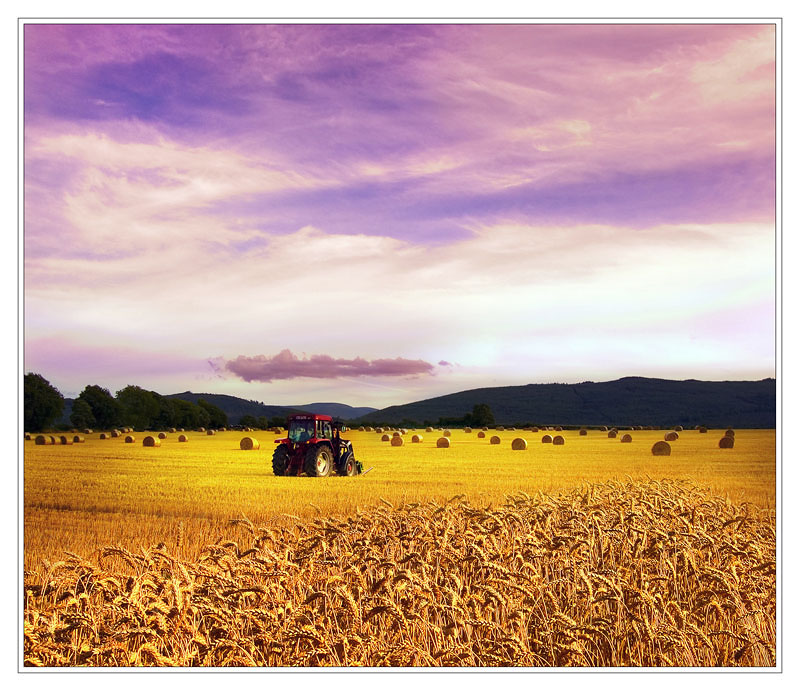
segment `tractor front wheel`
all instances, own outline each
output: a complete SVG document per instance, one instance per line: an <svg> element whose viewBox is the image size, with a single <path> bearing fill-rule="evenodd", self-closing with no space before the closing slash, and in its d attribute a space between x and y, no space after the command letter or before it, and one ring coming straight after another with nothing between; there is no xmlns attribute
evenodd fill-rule
<svg viewBox="0 0 800 691"><path fill-rule="evenodd" d="M285 476L289 463L289 453L285 445L278 445L273 454L272 464L274 476Z"/></svg>
<svg viewBox="0 0 800 691"><path fill-rule="evenodd" d="M358 474L358 468L353 453L348 453L339 465L338 470L339 475L352 477Z"/></svg>
<svg viewBox="0 0 800 691"><path fill-rule="evenodd" d="M333 465L333 456L331 450L327 447L323 445L313 446L306 452L304 467L305 475L313 477L326 477L330 475Z"/></svg>

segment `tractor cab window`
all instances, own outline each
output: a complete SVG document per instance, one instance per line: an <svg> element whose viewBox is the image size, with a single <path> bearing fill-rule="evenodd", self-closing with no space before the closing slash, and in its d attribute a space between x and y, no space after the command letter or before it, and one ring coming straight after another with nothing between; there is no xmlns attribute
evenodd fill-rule
<svg viewBox="0 0 800 691"><path fill-rule="evenodd" d="M290 424L288 435L290 441L295 443L307 441L314 436L314 420L292 420Z"/></svg>
<svg viewBox="0 0 800 691"><path fill-rule="evenodd" d="M318 421L318 432L317 436L321 438L332 439L333 437L332 433L331 424L329 421Z"/></svg>

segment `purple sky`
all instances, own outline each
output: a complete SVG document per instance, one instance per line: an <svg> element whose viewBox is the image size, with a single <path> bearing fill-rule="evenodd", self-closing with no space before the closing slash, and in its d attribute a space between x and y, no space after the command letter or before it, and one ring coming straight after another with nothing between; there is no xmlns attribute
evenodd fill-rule
<svg viewBox="0 0 800 691"><path fill-rule="evenodd" d="M130 383L166 393L189 390L226 393L280 405L326 400L381 407L475 387L559 381L606 380L628 375L708 379L750 379L774 376L775 32L772 25L28 25L24 31L25 179L25 370L41 373L68 396L96 383L115 391Z"/></svg>

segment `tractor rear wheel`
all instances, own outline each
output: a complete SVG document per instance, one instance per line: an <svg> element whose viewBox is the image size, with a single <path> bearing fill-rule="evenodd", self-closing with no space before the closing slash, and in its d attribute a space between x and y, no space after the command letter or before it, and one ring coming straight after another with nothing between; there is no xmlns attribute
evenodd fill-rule
<svg viewBox="0 0 800 691"><path fill-rule="evenodd" d="M304 468L305 474L312 477L326 477L330 475L333 467L333 456L331 450L325 445L313 446L306 452Z"/></svg>
<svg viewBox="0 0 800 691"><path fill-rule="evenodd" d="M339 475L352 477L358 474L358 468L353 453L348 453L339 465L337 471Z"/></svg>
<svg viewBox="0 0 800 691"><path fill-rule="evenodd" d="M289 463L289 453L287 449L284 445L278 445L273 453L272 466L274 475L279 476L285 476Z"/></svg>

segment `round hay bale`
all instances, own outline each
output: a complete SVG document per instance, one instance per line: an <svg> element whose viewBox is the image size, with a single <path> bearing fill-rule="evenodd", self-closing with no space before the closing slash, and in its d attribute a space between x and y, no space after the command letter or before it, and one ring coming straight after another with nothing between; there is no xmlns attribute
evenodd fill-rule
<svg viewBox="0 0 800 691"><path fill-rule="evenodd" d="M587 429L583 428L582 427L579 431L579 436L587 436L588 432Z"/></svg>
<svg viewBox="0 0 800 691"><path fill-rule="evenodd" d="M734 446L735 437L726 435L720 439L718 445L720 449L724 448L726 449L735 447Z"/></svg>
<svg viewBox="0 0 800 691"><path fill-rule="evenodd" d="M87 435L91 435L93 432L93 430L89 428L85 428L87 429L84 429L84 434Z"/></svg>
<svg viewBox="0 0 800 691"><path fill-rule="evenodd" d="M397 431L395 431L394 433L393 431L392 437L395 438L402 436L401 432Z"/></svg>
<svg viewBox="0 0 800 691"><path fill-rule="evenodd" d="M426 433L431 433L433 432L433 428L431 427L426 427L425 430Z"/></svg>
<svg viewBox="0 0 800 691"><path fill-rule="evenodd" d="M420 434L416 434L412 436L412 443L418 443L422 442L423 438Z"/></svg>
<svg viewBox="0 0 800 691"><path fill-rule="evenodd" d="M117 438L117 437L121 436L121 432L119 430L115 429L110 432L110 436L113 438Z"/></svg>
<svg viewBox="0 0 800 691"><path fill-rule="evenodd" d="M199 427L197 431L200 432L204 432L207 430L203 427Z"/></svg>
<svg viewBox="0 0 800 691"><path fill-rule="evenodd" d="M449 448L450 446L450 439L447 437L442 437L437 440L437 448Z"/></svg>
<svg viewBox="0 0 800 691"><path fill-rule="evenodd" d="M35 438L35 445L47 445L51 443L50 438L44 435L37 435Z"/></svg>
<svg viewBox="0 0 800 691"><path fill-rule="evenodd" d="M504 426L497 426L496 429L498 431L504 431Z"/></svg>
<svg viewBox="0 0 800 691"><path fill-rule="evenodd" d="M544 434L541 440L542 443L552 443L553 439L551 435L548 434Z"/></svg>
<svg viewBox="0 0 800 691"><path fill-rule="evenodd" d="M617 436L617 431L612 429L613 430L608 431L607 436L609 438L616 438Z"/></svg>
<svg viewBox="0 0 800 691"><path fill-rule="evenodd" d="M651 450L652 455L657 456L669 456L671 453L671 448L669 444L665 441L657 441L653 446Z"/></svg>
<svg viewBox="0 0 800 691"><path fill-rule="evenodd" d="M174 427L170 427L169 430L169 432L173 434L177 432L176 428Z"/></svg>
<svg viewBox="0 0 800 691"><path fill-rule="evenodd" d="M556 426L554 430L560 432L563 431L563 430L561 426Z"/></svg>
<svg viewBox="0 0 800 691"><path fill-rule="evenodd" d="M124 440L126 444L127 443L134 443L135 441L135 437L132 435L127 435Z"/></svg>
<svg viewBox="0 0 800 691"><path fill-rule="evenodd" d="M85 438L83 436L79 435L75 435L73 438L73 443L83 443L85 442Z"/></svg>
<svg viewBox="0 0 800 691"><path fill-rule="evenodd" d="M402 446L404 443L403 437L399 435L397 436L392 437L391 441L391 445L394 446Z"/></svg>
<svg viewBox="0 0 800 691"><path fill-rule="evenodd" d="M516 431L515 428L516 427L510 427L506 428L506 431Z"/></svg>
<svg viewBox="0 0 800 691"><path fill-rule="evenodd" d="M105 433L100 433L99 438L99 439L104 440L108 438L108 435Z"/></svg>
<svg viewBox="0 0 800 691"><path fill-rule="evenodd" d="M625 434L620 438L621 443L630 443L632 442L632 438L630 434Z"/></svg>
<svg viewBox="0 0 800 691"><path fill-rule="evenodd" d="M683 431L683 427L679 425L677 426L676 426L672 429L676 432L681 432Z"/></svg>
<svg viewBox="0 0 800 691"><path fill-rule="evenodd" d="M210 429L206 431L207 436L211 436L216 435L216 431L212 429Z"/></svg>
<svg viewBox="0 0 800 691"><path fill-rule="evenodd" d="M63 445L69 445L73 444L73 443L72 439L67 436L63 435L62 435L58 437L59 443Z"/></svg>
<svg viewBox="0 0 800 691"><path fill-rule="evenodd" d="M388 434L383 434L381 438L381 441L385 442L390 440L391 439Z"/></svg>
<svg viewBox="0 0 800 691"><path fill-rule="evenodd" d="M601 425L600 430L605 432L609 431L607 426L602 426Z"/></svg>
<svg viewBox="0 0 800 691"><path fill-rule="evenodd" d="M664 436L664 440L668 442L674 441L678 441L679 436L677 432L671 431L673 432L667 432Z"/></svg>
<svg viewBox="0 0 800 691"><path fill-rule="evenodd" d="M708 431L708 429L704 426L699 426L698 428L698 432L701 433L707 433Z"/></svg>
<svg viewBox="0 0 800 691"><path fill-rule="evenodd" d="M725 433L724 432L725 436L734 437L735 437L735 431L732 429L727 429Z"/></svg>
<svg viewBox="0 0 800 691"><path fill-rule="evenodd" d="M485 426L480 429L485 432L490 430L489 429L489 428Z"/></svg>
<svg viewBox="0 0 800 691"><path fill-rule="evenodd" d="M500 437L495 435L490 438L490 444L495 445L497 445L501 443Z"/></svg>
<svg viewBox="0 0 800 691"><path fill-rule="evenodd" d="M486 435L484 431L482 430L477 433L477 437L480 438L485 438Z"/></svg>
<svg viewBox="0 0 800 691"><path fill-rule="evenodd" d="M178 438L178 442L188 442L188 437L184 434L180 434Z"/></svg>
<svg viewBox="0 0 800 691"><path fill-rule="evenodd" d="M245 436L240 441L240 450L256 450L260 449L260 444L258 440L250 436Z"/></svg>
<svg viewBox="0 0 800 691"><path fill-rule="evenodd" d="M384 432L383 428L377 427L375 430L376 433L381 434Z"/></svg>
<svg viewBox="0 0 800 691"><path fill-rule="evenodd" d="M557 435L553 437L552 444L555 445L564 445L565 441L563 436L559 435Z"/></svg>
<svg viewBox="0 0 800 691"><path fill-rule="evenodd" d="M512 450L526 450L528 445L526 440L520 437L516 437L512 442L511 446Z"/></svg>
<svg viewBox="0 0 800 691"><path fill-rule="evenodd" d="M465 433L471 433L472 431L471 427L465 427L464 430Z"/></svg>
<svg viewBox="0 0 800 691"><path fill-rule="evenodd" d="M160 438L155 437L151 435L147 435L143 440L143 447L161 447L161 442Z"/></svg>
<svg viewBox="0 0 800 691"><path fill-rule="evenodd" d="M536 433L537 433L540 431L538 427L537 426L533 426L531 429L531 432Z"/></svg>
<svg viewBox="0 0 800 691"><path fill-rule="evenodd" d="M443 436L446 437L450 437L451 435L451 431L449 430L444 430L443 432Z"/></svg>
<svg viewBox="0 0 800 691"><path fill-rule="evenodd" d="M360 426L358 429L359 432L363 432L365 431L365 427L364 426Z"/></svg>
<svg viewBox="0 0 800 691"><path fill-rule="evenodd" d="M371 426L367 426L364 431L371 432L373 431L373 428Z"/></svg>
<svg viewBox="0 0 800 691"><path fill-rule="evenodd" d="M167 438L167 434L163 431L158 433L158 438L163 440Z"/></svg>
<svg viewBox="0 0 800 691"><path fill-rule="evenodd" d="M33 440L30 433L26 433L24 435L24 439L27 441Z"/></svg>

